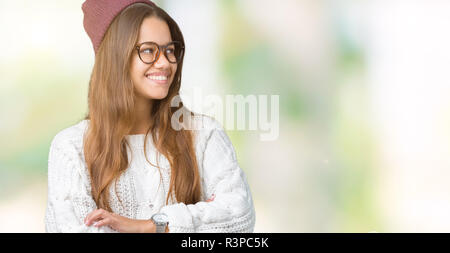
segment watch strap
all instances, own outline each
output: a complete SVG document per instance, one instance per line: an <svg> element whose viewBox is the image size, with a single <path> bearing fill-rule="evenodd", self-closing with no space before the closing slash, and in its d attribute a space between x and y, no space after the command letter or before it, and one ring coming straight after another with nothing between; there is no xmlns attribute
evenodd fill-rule
<svg viewBox="0 0 450 253"><path fill-rule="evenodd" d="M162 223L164 224L155 224L156 226L156 233L163 233L165 232L167 223Z"/></svg>

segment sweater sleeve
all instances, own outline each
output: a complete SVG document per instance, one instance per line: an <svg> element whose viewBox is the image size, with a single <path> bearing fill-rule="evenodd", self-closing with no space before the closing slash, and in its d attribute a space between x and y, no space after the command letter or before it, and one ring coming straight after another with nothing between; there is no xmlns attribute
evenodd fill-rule
<svg viewBox="0 0 450 253"><path fill-rule="evenodd" d="M53 140L50 148L48 164L48 193L47 206L45 216L45 224L46 232L96 232L100 233L117 232L107 226L97 228L93 226L88 227L84 223L84 218L91 212L97 208L95 202L91 196L89 179L85 169L84 163L82 162L80 153L76 148L73 142L60 132Z"/></svg>
<svg viewBox="0 0 450 253"><path fill-rule="evenodd" d="M255 221L255 214L251 192L248 185L245 174L238 164L233 146L230 140L222 127L218 122L214 120L214 128L207 137L206 145L204 149L202 165L203 169L202 178L205 196L205 198L210 198L212 194L215 194L215 199L210 202L201 202L187 205L183 203L178 203L163 207L160 212L165 213L169 219L169 230L176 233L197 232L213 232L226 233L235 232L244 233L253 232Z"/></svg>

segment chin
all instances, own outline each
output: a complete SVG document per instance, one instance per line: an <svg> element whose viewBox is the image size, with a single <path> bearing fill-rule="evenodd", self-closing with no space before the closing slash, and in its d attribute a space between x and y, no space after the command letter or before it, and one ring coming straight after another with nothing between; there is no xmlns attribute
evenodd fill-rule
<svg viewBox="0 0 450 253"><path fill-rule="evenodd" d="M149 94L146 96L150 99L161 100L166 98L168 94L168 90L167 92L155 93Z"/></svg>

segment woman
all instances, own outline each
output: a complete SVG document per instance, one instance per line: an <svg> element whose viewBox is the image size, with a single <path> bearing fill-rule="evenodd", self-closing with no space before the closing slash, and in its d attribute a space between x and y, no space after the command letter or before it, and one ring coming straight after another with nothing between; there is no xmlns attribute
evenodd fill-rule
<svg viewBox="0 0 450 253"><path fill-rule="evenodd" d="M46 232L253 232L255 217L252 197L244 174L237 162L234 149L222 126L212 118L192 113L179 102L174 108L172 100L179 96L184 50L184 40L178 25L167 13L148 0L86 0L82 7L84 14L84 27L92 42L96 56L90 82L88 99L89 109L87 117L81 122L62 131L55 136L50 147L48 171L48 202L45 219ZM182 112L180 119L174 120L178 112Z"/></svg>

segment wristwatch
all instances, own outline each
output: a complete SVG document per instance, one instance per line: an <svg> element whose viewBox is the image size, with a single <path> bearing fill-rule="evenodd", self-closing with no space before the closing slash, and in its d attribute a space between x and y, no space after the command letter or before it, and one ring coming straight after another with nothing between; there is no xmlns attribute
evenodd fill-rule
<svg viewBox="0 0 450 253"><path fill-rule="evenodd" d="M168 217L166 214L162 213L155 213L151 218L151 219L156 226L156 233L164 233L168 224Z"/></svg>

